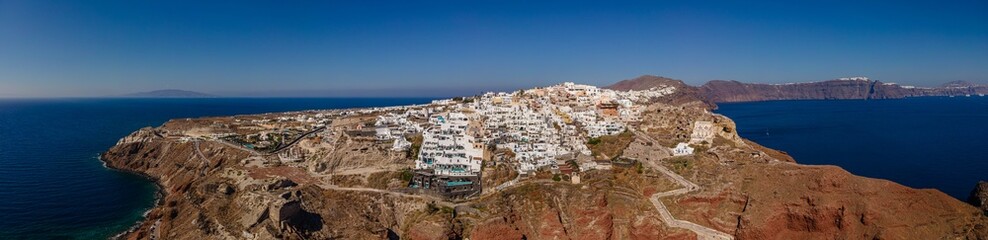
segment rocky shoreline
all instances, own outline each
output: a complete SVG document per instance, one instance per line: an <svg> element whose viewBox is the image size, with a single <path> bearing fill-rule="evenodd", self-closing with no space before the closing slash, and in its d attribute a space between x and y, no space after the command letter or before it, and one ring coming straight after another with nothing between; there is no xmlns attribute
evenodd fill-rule
<svg viewBox="0 0 988 240"><path fill-rule="evenodd" d="M163 200L166 194L167 194L158 179L142 172L119 168L116 168L109 166L107 161L100 155L98 158L107 169L136 175L144 178L154 184L155 188L155 199L152 207L144 211L142 219L136 222L130 227L126 231L116 234L108 239L122 239L126 235L136 232L141 225L148 221L148 216L153 209L161 207L163 204Z"/></svg>

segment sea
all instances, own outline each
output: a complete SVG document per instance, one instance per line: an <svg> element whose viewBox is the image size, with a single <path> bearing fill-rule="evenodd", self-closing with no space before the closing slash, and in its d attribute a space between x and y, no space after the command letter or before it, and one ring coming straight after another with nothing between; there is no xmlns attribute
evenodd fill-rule
<svg viewBox="0 0 988 240"><path fill-rule="evenodd" d="M739 135L768 147L789 153L798 163L817 165L837 165L856 175L890 180L914 188L935 188L960 200L966 200L978 180L988 180L988 97L967 97L926 97L886 100L839 100L775 101L719 104L718 113L728 116L736 122Z"/></svg>
<svg viewBox="0 0 988 240"><path fill-rule="evenodd" d="M433 98L307 98L303 99L281 98L270 99L252 98L208 98L204 99L0 99L0 239L106 239L127 230L143 218L143 214L155 204L157 187L148 180L138 176L105 168L98 159L99 154L113 146L117 140L142 127L159 126L169 119L303 110L385 106L428 103Z"/></svg>

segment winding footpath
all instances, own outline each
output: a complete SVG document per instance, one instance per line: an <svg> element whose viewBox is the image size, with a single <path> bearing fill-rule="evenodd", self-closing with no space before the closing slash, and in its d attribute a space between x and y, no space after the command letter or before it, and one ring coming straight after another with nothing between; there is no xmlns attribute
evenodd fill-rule
<svg viewBox="0 0 988 240"><path fill-rule="evenodd" d="M207 172L207 170L211 164L211 162L202 152L200 148L200 142L199 140L195 140L194 142L193 140L194 148L195 152L197 156L203 160L203 166L200 172L200 176L205 176Z"/></svg>
<svg viewBox="0 0 988 240"><path fill-rule="evenodd" d="M675 219L667 208L660 199L666 197L680 195L702 189L697 185L687 180L683 177L668 169L652 161L644 161L645 163L661 172L683 187L679 189L653 194L649 199L658 211L663 222L665 222L669 227L686 229L692 231L697 234L697 239L724 240L730 240L734 237L726 233L691 222L684 220ZM655 146L659 146L657 142L650 136L636 130L632 130L639 136L650 142Z"/></svg>

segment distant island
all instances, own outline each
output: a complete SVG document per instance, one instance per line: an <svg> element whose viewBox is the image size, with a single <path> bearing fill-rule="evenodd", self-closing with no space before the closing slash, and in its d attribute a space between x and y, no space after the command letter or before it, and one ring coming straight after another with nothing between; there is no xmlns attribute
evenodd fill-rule
<svg viewBox="0 0 988 240"><path fill-rule="evenodd" d="M157 90L145 92L141 92L124 95L120 97L135 98L203 98L218 97L215 95L197 92L175 89L165 89L163 90Z"/></svg>
<svg viewBox="0 0 988 240"><path fill-rule="evenodd" d="M649 75L622 81L604 88L623 91L647 89L654 86L671 85L681 88L683 93L713 103L766 101L779 100L823 100L846 99L899 99L909 97L942 96L960 96L983 95L988 94L988 85L983 85L962 81L955 81L944 84L939 87L921 87L902 85L874 80L864 77L847 77L817 82L791 83L775 84L745 83L737 81L717 80L710 81L698 87L685 85L682 81L669 78Z"/></svg>

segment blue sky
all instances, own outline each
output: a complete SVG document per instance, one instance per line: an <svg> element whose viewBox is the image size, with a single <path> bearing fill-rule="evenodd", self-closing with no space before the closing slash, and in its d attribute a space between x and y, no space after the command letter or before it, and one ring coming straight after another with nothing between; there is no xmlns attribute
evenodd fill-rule
<svg viewBox="0 0 988 240"><path fill-rule="evenodd" d="M645 74L668 76L696 85L715 79L770 83L810 81L862 75L889 82L927 86L955 80L988 83L988 1L801 1L797 4L738 1L658 1L629 2L535 1L417 1L345 3L341 2L159 1L38 1L0 0L0 97L30 97L100 96L173 88L232 95L383 95L422 96L472 93L486 89L504 90L570 81L601 85Z"/></svg>

